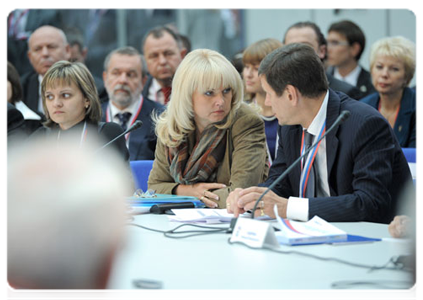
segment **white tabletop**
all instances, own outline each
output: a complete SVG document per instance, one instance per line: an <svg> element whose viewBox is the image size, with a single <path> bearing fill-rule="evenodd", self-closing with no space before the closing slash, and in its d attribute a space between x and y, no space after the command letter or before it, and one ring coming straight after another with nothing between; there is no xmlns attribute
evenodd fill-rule
<svg viewBox="0 0 423 300"><path fill-rule="evenodd" d="M109 289L134 289L133 281L138 279L158 281L164 289L330 289L348 282L366 282L361 284L351 285L350 288L364 288L377 289L386 287L368 283L383 282L389 285L397 282L395 288L409 288L411 284L403 283L411 280L410 273L394 270L376 270L372 271L331 261L324 261L294 253L290 254L281 254L262 249L251 249L243 245L237 244L232 245L227 242L231 235L222 233L178 239L167 238L162 234L135 227L127 226L127 241L116 261L109 283ZM283 251L298 251L323 257L333 257L355 263L377 266L381 266L388 262L391 257L409 253L408 244L403 241L389 238L387 225L363 222L354 223L332 223L349 234L360 235L376 238L387 238L382 241L364 244L334 245L282 246ZM167 215L156 215L146 214L135 216L134 223L161 230L169 230L181 224L169 221ZM229 224L221 224L216 226L225 227Z"/></svg>

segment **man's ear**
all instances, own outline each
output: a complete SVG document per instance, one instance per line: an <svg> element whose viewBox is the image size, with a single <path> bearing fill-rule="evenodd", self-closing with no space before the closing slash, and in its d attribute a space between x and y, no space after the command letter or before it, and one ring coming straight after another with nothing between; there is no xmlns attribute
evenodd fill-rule
<svg viewBox="0 0 423 300"><path fill-rule="evenodd" d="M182 59L186 56L187 52L188 52L186 48L183 47L183 49L182 47L180 51Z"/></svg>
<svg viewBox="0 0 423 300"><path fill-rule="evenodd" d="M355 58L356 58L361 49L361 47L359 43L356 42L351 45L351 50L354 57Z"/></svg>
<svg viewBox="0 0 423 300"><path fill-rule="evenodd" d="M297 88L292 85L288 84L285 88L285 90L287 94L287 96L290 102L293 106L296 106L298 102L299 98L299 93Z"/></svg>

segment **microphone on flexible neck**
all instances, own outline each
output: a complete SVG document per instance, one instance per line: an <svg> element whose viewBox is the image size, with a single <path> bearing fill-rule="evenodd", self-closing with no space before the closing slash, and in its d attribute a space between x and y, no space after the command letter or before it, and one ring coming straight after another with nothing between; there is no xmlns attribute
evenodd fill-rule
<svg viewBox="0 0 423 300"><path fill-rule="evenodd" d="M143 123L141 120L136 120L132 126L131 126L125 131L116 137L112 140L107 143L97 150L96 151L95 153L97 153L104 149L105 148L109 145L113 143L117 140L124 136L128 133L133 131L141 127Z"/></svg>
<svg viewBox="0 0 423 300"><path fill-rule="evenodd" d="M305 156L314 148L315 148L318 143L330 133L333 129L337 127L346 120L348 119L351 113L347 110L343 110L331 127L327 130L323 136L319 139L310 147L296 160L274 181L256 201L251 214L251 218L254 219L254 214L257 208L258 204L265 195L266 194L278 184L282 179L286 177L301 159Z"/></svg>

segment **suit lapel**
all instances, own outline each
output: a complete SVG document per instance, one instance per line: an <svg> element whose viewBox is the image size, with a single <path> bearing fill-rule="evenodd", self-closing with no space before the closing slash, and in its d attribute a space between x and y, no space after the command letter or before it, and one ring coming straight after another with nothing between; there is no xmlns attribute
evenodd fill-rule
<svg viewBox="0 0 423 300"><path fill-rule="evenodd" d="M328 178L330 178L331 171L333 167L337 152L338 144L338 139L336 135L337 132L340 127L336 128L326 136L326 148L327 164ZM331 90L329 90L329 99L327 108L326 125L326 129L330 128L340 114L340 100L338 96Z"/></svg>

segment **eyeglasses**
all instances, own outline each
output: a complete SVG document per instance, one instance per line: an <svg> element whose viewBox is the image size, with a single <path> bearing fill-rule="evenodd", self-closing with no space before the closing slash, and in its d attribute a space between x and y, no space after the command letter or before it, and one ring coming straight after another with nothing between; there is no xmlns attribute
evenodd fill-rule
<svg viewBox="0 0 423 300"><path fill-rule="evenodd" d="M341 46L347 46L350 44L346 41L338 41L335 40L331 41L327 41L327 45L330 46L334 47Z"/></svg>

